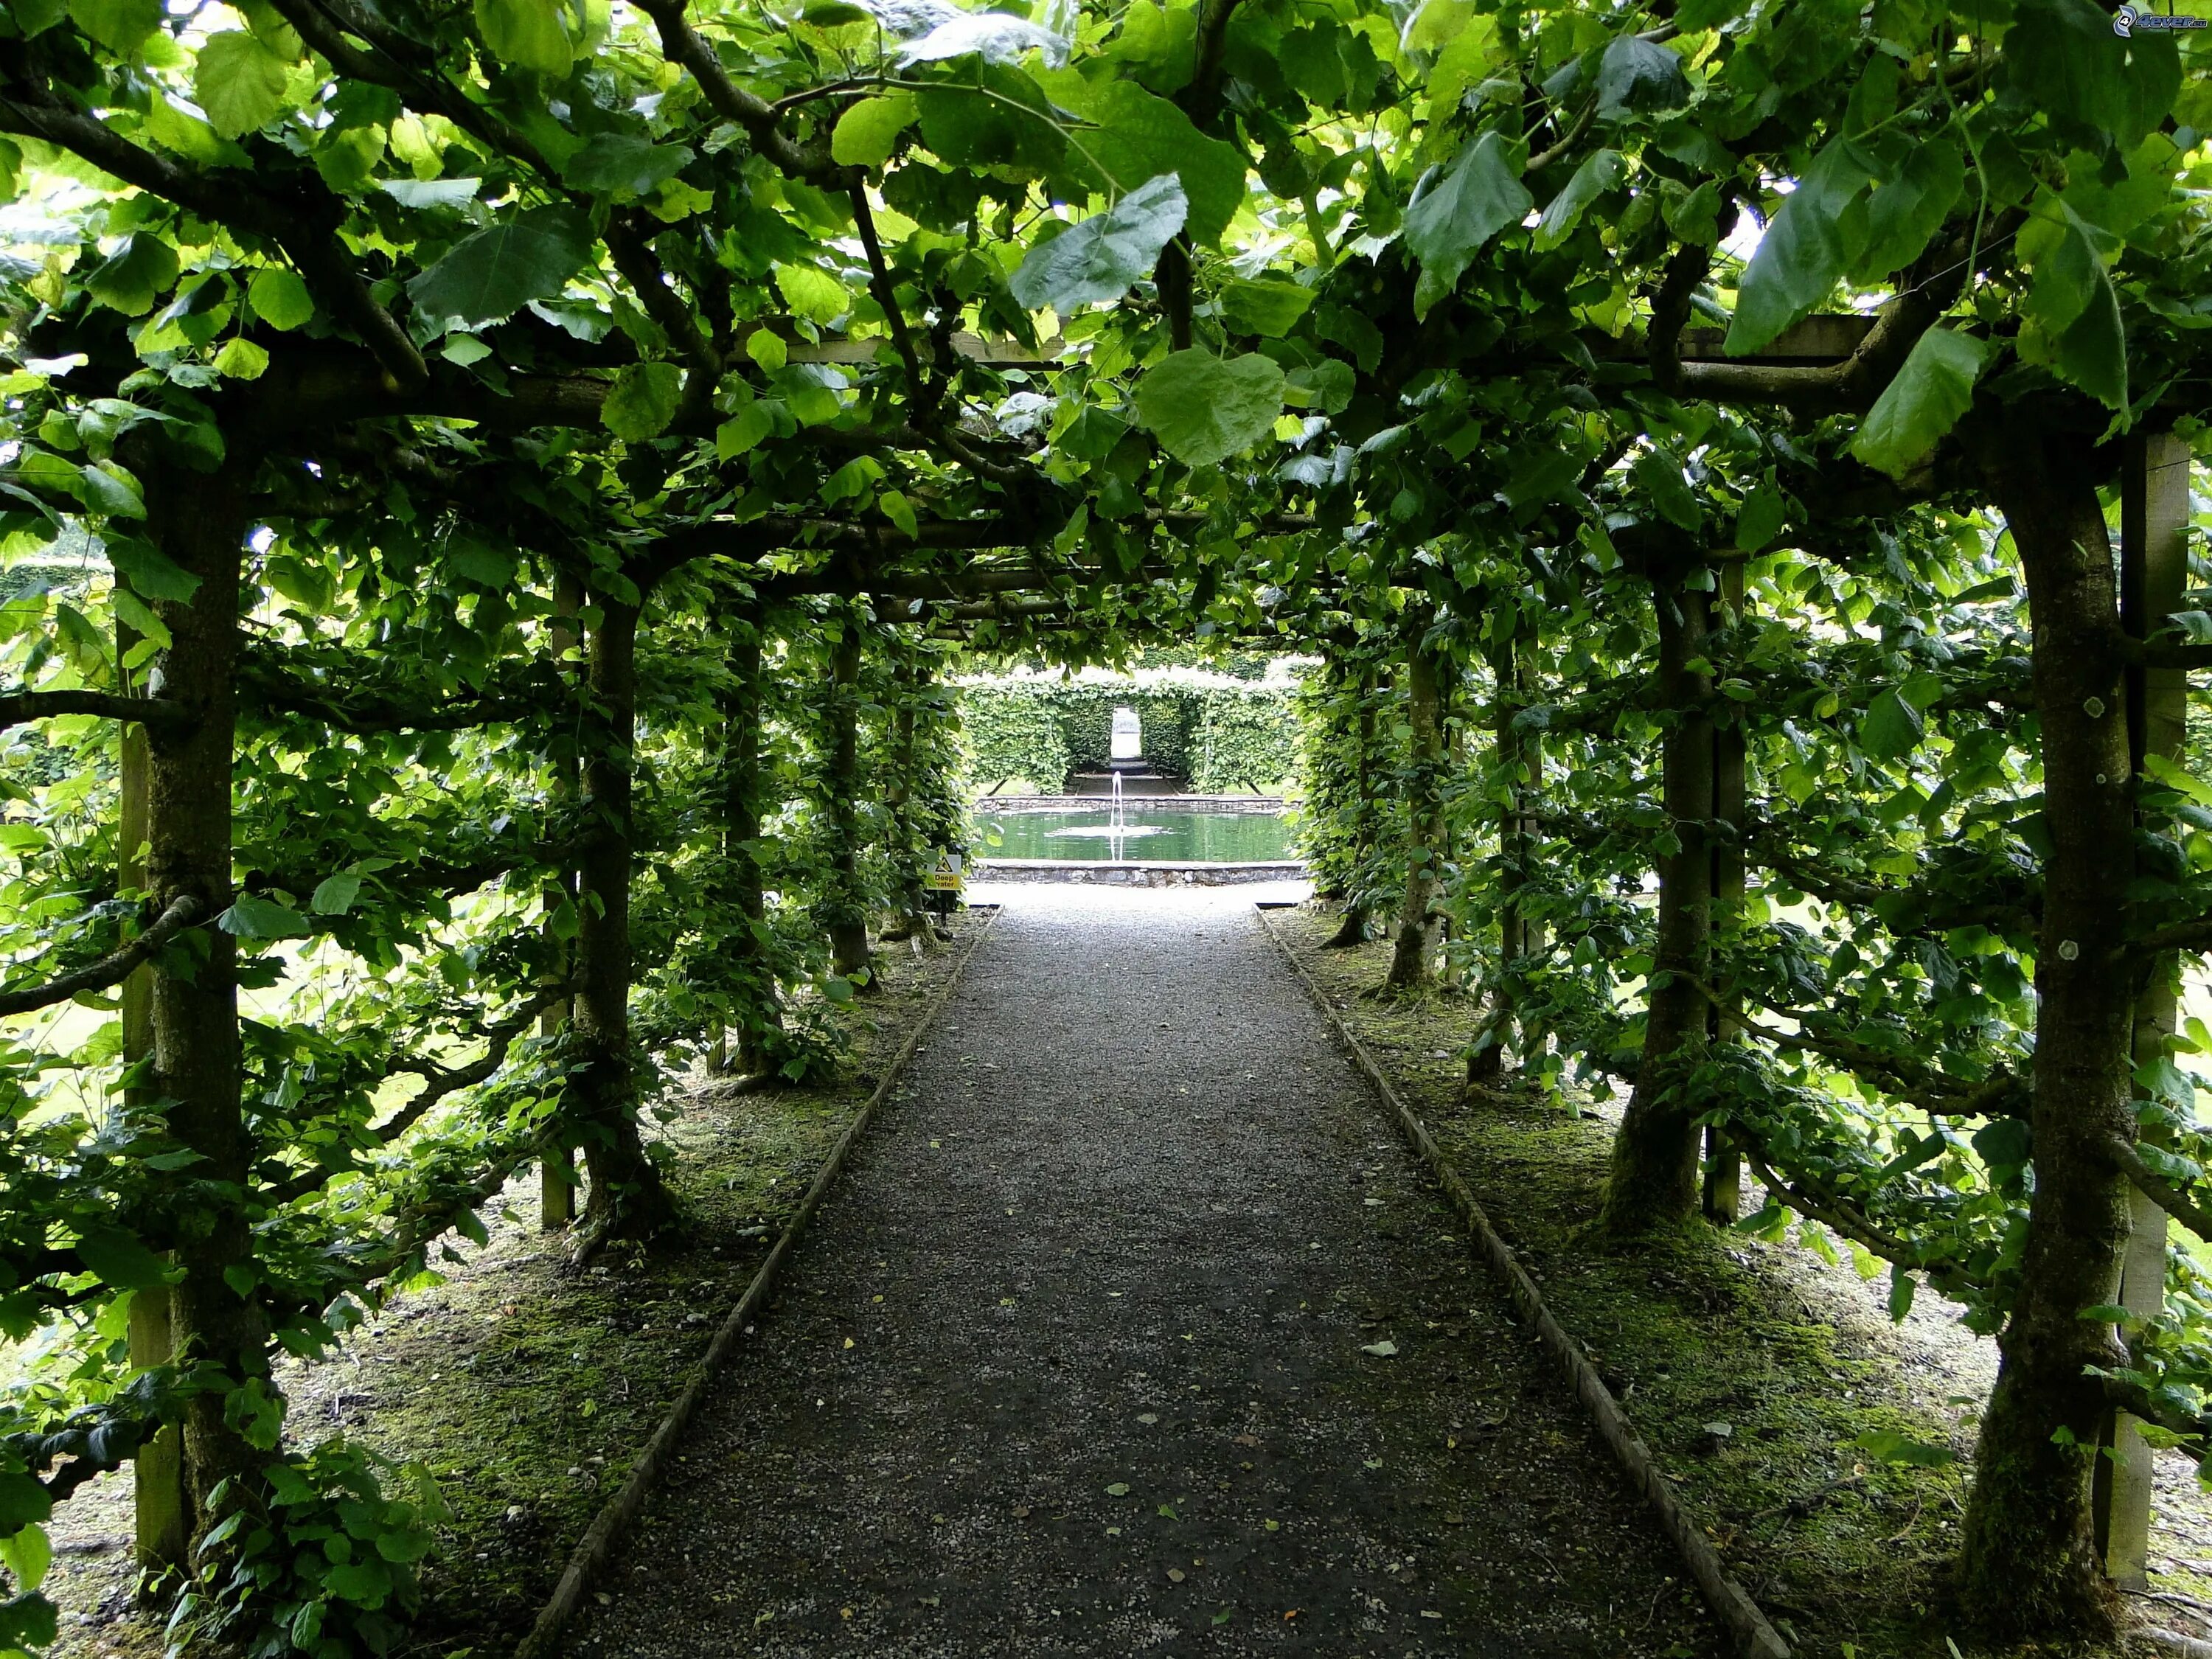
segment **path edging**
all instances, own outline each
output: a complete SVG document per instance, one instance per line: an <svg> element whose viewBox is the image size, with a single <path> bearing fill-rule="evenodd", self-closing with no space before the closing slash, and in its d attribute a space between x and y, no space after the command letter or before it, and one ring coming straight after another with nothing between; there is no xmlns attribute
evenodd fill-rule
<svg viewBox="0 0 2212 1659"><path fill-rule="evenodd" d="M1641 1492L1715 1613L1734 1634L1747 1659L1790 1659L1791 1650L1692 1520L1646 1444L1577 1343L1551 1314L1539 1291L1417 1115L1411 1109L1261 908L1255 905L1255 915L1343 1048L1397 1120L1404 1133L1474 1236L1482 1254L1503 1283L1519 1312L1563 1367L1605 1443Z"/></svg>
<svg viewBox="0 0 2212 1659"><path fill-rule="evenodd" d="M889 1062L877 1087L833 1146L792 1218L632 1465L622 1486L609 1498L573 1551L560 1580L514 1653L514 1659L547 1659L656 1483L673 1449L770 1289L787 1256L834 1182L853 1146L897 1082L923 1035L933 1028L971 958L1000 915L999 906L977 907L990 913L964 948L939 990Z"/></svg>

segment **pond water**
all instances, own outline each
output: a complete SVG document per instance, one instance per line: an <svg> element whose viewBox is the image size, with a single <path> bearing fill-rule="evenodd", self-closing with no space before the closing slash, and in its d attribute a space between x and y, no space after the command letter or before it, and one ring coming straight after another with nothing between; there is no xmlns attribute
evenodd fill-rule
<svg viewBox="0 0 2212 1659"><path fill-rule="evenodd" d="M1118 827L1106 805L1092 810L1051 810L993 812L983 803L975 814L980 828L999 831L1000 846L976 845L974 854L984 859L1133 860L1152 862L1243 863L1295 859L1288 823L1280 816L1266 812L1206 812L1158 808L1134 800L1126 806Z"/></svg>

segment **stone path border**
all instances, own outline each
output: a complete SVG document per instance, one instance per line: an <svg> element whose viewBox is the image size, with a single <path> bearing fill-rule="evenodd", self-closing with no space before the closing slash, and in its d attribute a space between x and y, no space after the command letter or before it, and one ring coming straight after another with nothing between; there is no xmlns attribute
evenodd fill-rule
<svg viewBox="0 0 2212 1659"><path fill-rule="evenodd" d="M1734 1577L1681 1504L1647 1446L1577 1343L1550 1313L1538 1290L1422 1122L1395 1090L1268 918L1267 911L1288 906L1262 902L1255 907L1261 924L1359 1071L1365 1076L1474 1236L1481 1254L1503 1283L1515 1306L1558 1359L1606 1443L1642 1493L1716 1614L1735 1637L1747 1659L1790 1659L1791 1650Z"/></svg>
<svg viewBox="0 0 2212 1659"><path fill-rule="evenodd" d="M531 1630L516 1649L514 1659L547 1659L627 1528L638 1514L703 1399L762 1304L792 1250L842 1169L848 1152L904 1072L922 1036L934 1026L969 962L999 917L999 906L977 904L971 908L990 913L975 931L923 1015L914 1024L872 1094L832 1148L798 1209L633 1465L621 1486L611 1496L572 1553L568 1565Z"/></svg>

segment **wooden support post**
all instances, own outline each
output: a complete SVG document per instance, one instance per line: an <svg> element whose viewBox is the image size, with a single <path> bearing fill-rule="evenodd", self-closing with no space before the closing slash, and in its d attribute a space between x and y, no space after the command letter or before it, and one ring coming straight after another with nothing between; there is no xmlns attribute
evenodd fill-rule
<svg viewBox="0 0 2212 1659"><path fill-rule="evenodd" d="M540 1165L541 1231L550 1232L566 1229L574 1219L576 1186L572 1150L563 1145L548 1149ZM582 591L578 579L564 572L556 575L549 641L557 670L563 666L580 641L576 621L581 608ZM578 791L578 762L573 754L556 757L549 791L556 801L574 801ZM550 1037L567 1027L570 1004L566 1000L554 1004L540 1018L540 1033ZM548 937L562 973L574 972L572 945L553 935L549 922ZM554 902L574 898L576 881L573 872L562 872L556 891L547 896Z"/></svg>
<svg viewBox="0 0 2212 1659"><path fill-rule="evenodd" d="M163 1426L141 1447L133 1462L135 1553L146 1584L187 1565L190 1542L184 1489L181 1432L174 1424ZM146 886L145 851L149 828L150 759L147 730L140 722L125 721L119 737L118 850L119 885L127 890ZM173 1350L170 1298L167 1287L155 1286L132 1293L127 1323L128 1353L132 1365L151 1368L169 1361ZM123 1064L128 1068L149 1064L154 1054L153 969L149 963L131 974L119 987ZM134 629L118 623L118 684L128 692L131 675L123 662L139 639ZM160 1091L143 1082L125 1090L126 1109L150 1108Z"/></svg>
<svg viewBox="0 0 2212 1659"><path fill-rule="evenodd" d="M2191 453L2188 444L2168 433L2135 435L2127 441L2122 482L2122 622L2130 636L2147 638L2184 605L2187 572L2186 535L2191 516ZM2107 1576L2124 1589L2145 1586L2154 1484L2154 1455L2132 1417L2115 1413L2094 1471L2093 1510L2096 1546ZM2128 675L2130 740L2133 763L2139 775L2148 756L2179 761L2183 757L2188 687L2186 671L2134 669ZM2167 1255L2167 1217L2140 1191L2131 1194L2131 1231L2123 1266L2121 1303L2132 1312L2152 1316L2161 1307ZM2159 1058L2177 1026L2177 963L2167 959L2156 966L2136 1007L2133 1050L2139 1065Z"/></svg>
<svg viewBox="0 0 2212 1659"><path fill-rule="evenodd" d="M1736 827L1737 838L1714 841L1711 849L1713 933L1717 939L1731 939L1741 924L1745 887L1745 865L1741 838L1746 801L1746 744L1740 720L1714 728L1713 818ZM1723 1129L1707 1127L1701 1204L1707 1218L1717 1225L1732 1226L1741 1213L1743 1163L1739 1149ZM1723 567L1718 577L1728 625L1740 621L1744 600L1744 565L1737 560ZM1715 1009L1711 1032L1716 1041L1727 1041L1735 1034L1735 1020Z"/></svg>

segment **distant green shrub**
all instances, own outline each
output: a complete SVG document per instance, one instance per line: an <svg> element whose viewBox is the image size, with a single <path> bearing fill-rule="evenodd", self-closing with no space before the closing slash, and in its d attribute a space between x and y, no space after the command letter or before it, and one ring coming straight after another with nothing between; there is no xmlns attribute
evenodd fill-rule
<svg viewBox="0 0 2212 1659"><path fill-rule="evenodd" d="M1071 772L1103 769L1110 757L1112 715L1118 708L1133 708L1140 721L1144 757L1156 769L1183 778L1198 793L1270 792L1293 778L1297 771L1297 726L1292 684L1251 683L1225 685L1164 677L1148 684L1013 678L966 682L958 686L959 708L975 781L987 792L1016 780L1055 793Z"/></svg>

